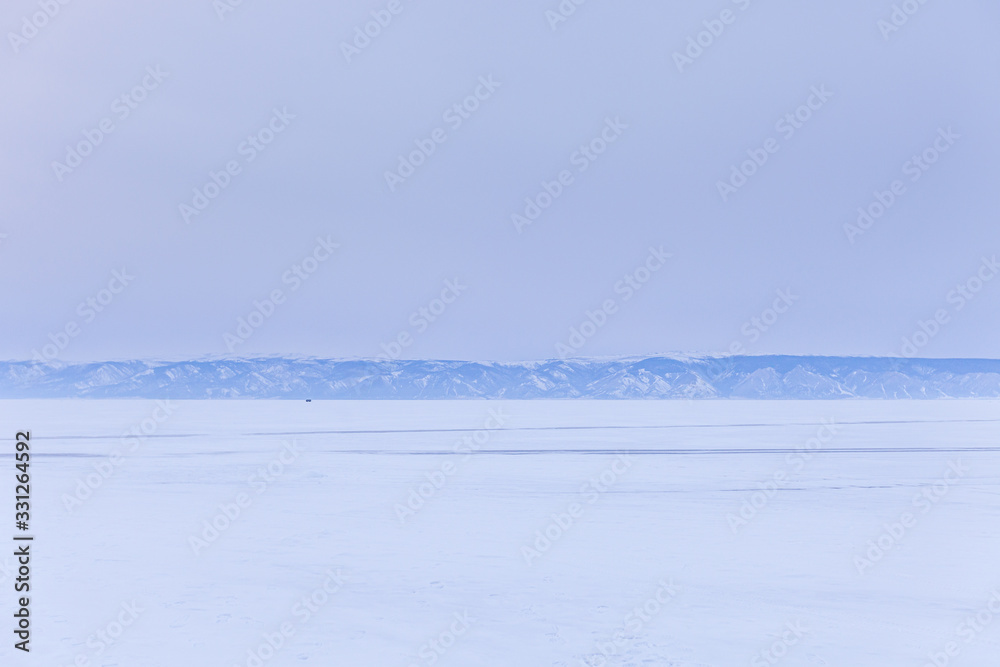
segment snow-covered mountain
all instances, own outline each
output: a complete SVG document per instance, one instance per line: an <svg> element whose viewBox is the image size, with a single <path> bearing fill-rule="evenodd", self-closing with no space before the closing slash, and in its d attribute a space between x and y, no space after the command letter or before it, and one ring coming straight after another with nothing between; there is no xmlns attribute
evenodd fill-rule
<svg viewBox="0 0 1000 667"><path fill-rule="evenodd" d="M313 399L582 398L609 399L656 398L838 399L843 398L1000 398L1000 360L839 357L750 356L746 357L651 357L647 358L554 360L533 362L401 361L258 358L168 362L160 360L70 364L45 364L33 362L0 362L0 398L264 398Z"/></svg>

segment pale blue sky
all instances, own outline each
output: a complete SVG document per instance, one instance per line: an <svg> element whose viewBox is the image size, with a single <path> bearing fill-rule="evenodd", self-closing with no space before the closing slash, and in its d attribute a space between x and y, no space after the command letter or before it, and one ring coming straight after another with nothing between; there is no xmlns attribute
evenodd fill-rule
<svg viewBox="0 0 1000 667"><path fill-rule="evenodd" d="M892 354L942 310L942 323L916 347L922 356L999 356L1000 280L985 283L972 301L948 292L982 272L982 260L1000 252L996 201L1000 148L1000 7L986 0L928 2L886 39L877 23L891 18L894 2L688 2L682 6L589 0L553 30L546 16L558 0L487 3L401 0L391 22L347 63L342 48L389 0L285 3L246 0L220 20L211 0L147 4L70 2L33 34L17 39L39 2L11 0L0 11L0 80L6 100L0 109L0 282L0 358L21 359L64 341L57 358L71 360L276 353L333 357L374 357L402 339L398 355L411 358L548 359L608 300L613 306L574 353L585 355L724 352L736 341L749 353ZM883 216L850 243L844 228L897 179L906 188ZM179 208L232 160L240 173L187 225ZM724 202L717 183L770 138L778 150ZM511 219L565 169L572 180L536 221L518 231ZM106 118L115 127L71 173L52 166ZM725 10L729 23L681 73L673 57ZM279 288L282 298L251 336L232 345L240 318ZM384 173L428 139L435 151L391 192ZM637 292L618 282L648 261L651 247L671 256ZM907 161L931 146L948 147L917 181ZM340 247L320 252L308 280L297 282L293 268L317 249L317 236ZM811 100L814 107L794 134L775 123ZM575 151L602 134L615 140L592 163ZM280 130L261 152L240 144L269 125ZM779 289L793 297L765 332L753 320L771 320ZM102 292L123 267L134 278L118 293ZM479 91L466 118L445 111ZM146 79L141 103L119 100ZM833 93L825 102L811 96L813 87ZM455 279L449 304L435 302Z"/></svg>

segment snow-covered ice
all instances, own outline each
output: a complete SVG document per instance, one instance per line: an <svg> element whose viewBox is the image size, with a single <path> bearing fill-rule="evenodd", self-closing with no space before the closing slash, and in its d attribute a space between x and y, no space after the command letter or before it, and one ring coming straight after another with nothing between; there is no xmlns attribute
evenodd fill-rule
<svg viewBox="0 0 1000 667"><path fill-rule="evenodd" d="M16 655L6 627L0 663L57 666L391 666L767 665L868 666L941 664L988 666L1000 651L1000 401L248 401L40 400L0 402L0 424L10 446L16 430L32 431L33 635L31 656ZM12 557L0 557L4 615L12 627ZM13 513L13 459L4 456L5 497Z"/></svg>

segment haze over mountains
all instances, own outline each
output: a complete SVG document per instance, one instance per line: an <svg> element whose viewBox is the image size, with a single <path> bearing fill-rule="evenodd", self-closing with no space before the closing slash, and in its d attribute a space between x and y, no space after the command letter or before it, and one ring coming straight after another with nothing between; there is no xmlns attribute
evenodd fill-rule
<svg viewBox="0 0 1000 667"><path fill-rule="evenodd" d="M217 359L193 361L122 361L91 363L0 362L0 398L126 398L225 399L239 398L336 399L532 399L537 398L646 399L835 399L868 398L881 399L1000 398L1000 360L797 356L697 357L659 356L641 358L553 360L528 362L486 362L418 360L343 360L288 358Z"/></svg>

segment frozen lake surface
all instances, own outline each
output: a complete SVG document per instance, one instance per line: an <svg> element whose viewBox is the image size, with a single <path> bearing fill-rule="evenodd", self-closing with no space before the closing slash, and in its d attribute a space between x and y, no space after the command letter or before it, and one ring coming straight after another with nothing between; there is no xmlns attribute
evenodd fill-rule
<svg viewBox="0 0 1000 667"><path fill-rule="evenodd" d="M0 663L55 666L306 665L364 667L645 665L687 667L767 666L994 665L1000 649L1000 401L423 401L177 401L0 401L0 422L11 453L16 430L32 432L32 651L28 657L14 651L7 626ZM0 557L4 609L13 610L13 557ZM4 456L5 501L13 513L13 461Z"/></svg>

